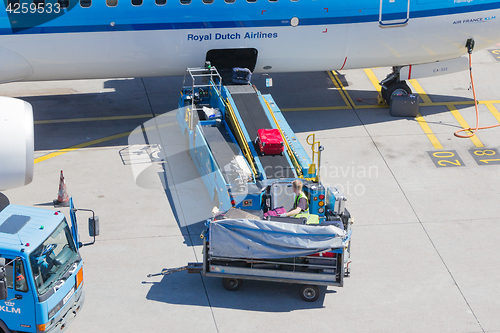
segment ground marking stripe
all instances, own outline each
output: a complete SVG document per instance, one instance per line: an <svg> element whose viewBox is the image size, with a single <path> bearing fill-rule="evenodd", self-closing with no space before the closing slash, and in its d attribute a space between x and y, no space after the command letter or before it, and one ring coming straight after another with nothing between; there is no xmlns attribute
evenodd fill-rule
<svg viewBox="0 0 500 333"><path fill-rule="evenodd" d="M97 121L101 121L120 120L137 119L146 118L150 118L153 116L150 114L144 114L142 115L119 116L102 117L84 118L61 119L47 120L40 120L34 121L35 126L36 125L41 124L47 124L68 123L76 122Z"/></svg>
<svg viewBox="0 0 500 333"><path fill-rule="evenodd" d="M67 148L62 149L37 158L34 161L35 164L49 159L78 149L83 148L101 143L112 140L124 137L129 135L133 132L131 131L126 132L98 139L86 142Z"/></svg>
<svg viewBox="0 0 500 333"><path fill-rule="evenodd" d="M331 80L334 84L338 90L348 109L352 109L351 105L355 105L353 104L349 104L349 102L348 98L350 98L346 93L343 86L339 81L336 74L332 71L328 71L328 75L329 75Z"/></svg>
<svg viewBox="0 0 500 333"><path fill-rule="evenodd" d="M434 148L437 149L443 149L442 145L434 134L427 122L424 119L420 113L419 112L416 118L415 118L423 130L426 134Z"/></svg>
<svg viewBox="0 0 500 333"><path fill-rule="evenodd" d="M51 158L56 157L69 152L101 143L117 139L128 136L135 133L139 132L141 130L133 130L135 131L130 131L110 136L86 142L67 148L61 149L43 156L39 157L34 160L34 164L47 160ZM143 132L166 127L174 125L174 123L168 123L158 126L152 126L142 129Z"/></svg>
<svg viewBox="0 0 500 333"><path fill-rule="evenodd" d="M348 99L350 103L350 105L354 108L356 108L356 106L354 102L350 96L348 92L343 85L340 79L337 74L333 70L332 73L336 79L341 88L341 89L345 95Z"/></svg>
<svg viewBox="0 0 500 333"><path fill-rule="evenodd" d="M437 138L426 121L419 112L416 118L415 118L421 127L435 149L443 149L442 145ZM408 80L413 87L415 91L426 104L433 104L432 100L430 99L416 79Z"/></svg>
<svg viewBox="0 0 500 333"><path fill-rule="evenodd" d="M470 128L470 127L466 121L459 112L453 103L448 103L447 106L450 111L455 118L463 129L465 129ZM477 136L478 135L475 135L471 137L470 138L473 143L477 148L481 148L484 147L484 146ZM472 133L471 131L467 131L464 133L468 134Z"/></svg>
<svg viewBox="0 0 500 333"><path fill-rule="evenodd" d="M375 75L372 69L364 69L365 73L377 91L379 92L381 91L381 87L378 80Z"/></svg>
<svg viewBox="0 0 500 333"><path fill-rule="evenodd" d="M286 112L299 111L319 111L338 110L348 110L352 109L348 106L346 105L344 106L340 106L320 107L315 107L295 108L284 108L280 110Z"/></svg>
<svg viewBox="0 0 500 333"><path fill-rule="evenodd" d="M412 79L408 81L410 82L410 83L413 87L416 93L419 94L420 98L422 99L424 103L429 104L433 104L433 103L416 79Z"/></svg>
<svg viewBox="0 0 500 333"><path fill-rule="evenodd" d="M292 108L283 108L280 110L286 112L293 111L316 111L339 110L348 110L353 109L348 105L343 106L332 106L314 107ZM457 105L474 105L473 101L468 102L464 101L462 102L439 102L423 103L419 104L420 107L425 106L446 106L450 104ZM382 106L378 105L355 105L355 109L362 109L383 108L387 108L386 104ZM478 101L478 104L500 104L500 101L493 100L491 101ZM340 95L344 97L342 93Z"/></svg>
<svg viewBox="0 0 500 333"><path fill-rule="evenodd" d="M383 108L387 109L389 107L386 105L373 105L369 104L371 105L355 105L355 109L372 109Z"/></svg>
<svg viewBox="0 0 500 333"><path fill-rule="evenodd" d="M430 127L419 112L415 119L421 127L435 149L443 149L442 145L434 134ZM372 69L364 69L365 73L377 91L380 93L381 87ZM430 100L416 80L410 80L414 88L417 92L423 96L423 100L431 104L433 104L431 100ZM370 106L364 106L367 107L372 107Z"/></svg>
<svg viewBox="0 0 500 333"><path fill-rule="evenodd" d="M484 103L489 110L497 120L500 124L500 112L497 110L493 104L494 103Z"/></svg>

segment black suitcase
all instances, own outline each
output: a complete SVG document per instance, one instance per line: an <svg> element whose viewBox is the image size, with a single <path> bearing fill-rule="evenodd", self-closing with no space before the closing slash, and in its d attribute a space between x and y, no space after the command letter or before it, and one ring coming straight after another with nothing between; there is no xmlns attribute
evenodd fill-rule
<svg viewBox="0 0 500 333"><path fill-rule="evenodd" d="M405 95L401 94L391 96L390 111L390 115L400 117L417 117L419 110L419 99L418 95L410 94Z"/></svg>

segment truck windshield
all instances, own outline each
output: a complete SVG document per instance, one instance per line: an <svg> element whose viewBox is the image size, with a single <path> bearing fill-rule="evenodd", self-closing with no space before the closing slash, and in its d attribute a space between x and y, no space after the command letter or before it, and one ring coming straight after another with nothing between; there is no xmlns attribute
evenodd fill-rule
<svg viewBox="0 0 500 333"><path fill-rule="evenodd" d="M45 293L57 283L75 261L78 256L78 253L72 237L71 232L65 219L64 219L54 232L30 255L30 261L37 291L40 296Z"/></svg>

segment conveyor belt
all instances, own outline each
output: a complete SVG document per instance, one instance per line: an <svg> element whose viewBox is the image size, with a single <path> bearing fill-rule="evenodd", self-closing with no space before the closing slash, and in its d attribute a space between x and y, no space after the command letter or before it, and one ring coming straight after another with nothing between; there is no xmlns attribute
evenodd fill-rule
<svg viewBox="0 0 500 333"><path fill-rule="evenodd" d="M239 150L236 144L232 142L229 135L224 127L220 126L201 126L203 134L218 165L222 174L225 178L228 184L235 184L238 175L230 171L231 169L229 166L233 157L239 153Z"/></svg>
<svg viewBox="0 0 500 333"><path fill-rule="evenodd" d="M271 129L272 127L255 91L251 85L236 85L227 87L229 91L251 140L254 141L257 136L258 129ZM294 171L285 156L277 155L267 155L265 156L259 156L260 161L264 169L267 179L290 178L295 178ZM259 151L258 147L255 147L257 152Z"/></svg>

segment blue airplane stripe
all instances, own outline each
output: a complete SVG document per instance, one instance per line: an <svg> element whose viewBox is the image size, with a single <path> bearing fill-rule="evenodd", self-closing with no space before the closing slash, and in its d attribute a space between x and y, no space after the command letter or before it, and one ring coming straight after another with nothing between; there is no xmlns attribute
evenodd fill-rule
<svg viewBox="0 0 500 333"><path fill-rule="evenodd" d="M114 26L108 25L85 25L63 26L39 26L16 32L16 34L39 34L62 33L97 32L122 31L168 30L210 29L233 28L258 28L275 27L290 26L290 20L257 20L253 21L226 21L204 22L180 22L172 23L118 24ZM320 18L308 19L300 19L300 26L306 26L368 22L378 21L378 15L368 15L370 16L352 17ZM0 35L11 34L13 30L4 28L0 30Z"/></svg>
<svg viewBox="0 0 500 333"><path fill-rule="evenodd" d="M290 20L275 19L272 20L221 21L205 22L186 22L164 23L143 23L117 24L114 26L98 24L96 25L72 25L66 26L60 25L54 26L48 26L42 25L24 30L18 31L14 34L39 34L62 33L97 32L120 31L170 30L206 29L235 28L255 28L278 27L285 27L290 26ZM455 14L468 13L500 8L500 2L486 4L459 6L451 8L445 8L410 12L410 18L421 18ZM339 24L359 23L378 22L379 18L378 14L374 15L347 16L339 17L305 18L300 19L299 26L332 25ZM389 13L384 15L383 20L400 19L404 13ZM0 35L7 35L12 34L11 28L0 28Z"/></svg>
<svg viewBox="0 0 500 333"><path fill-rule="evenodd" d="M497 2L485 4L469 5L461 6L436 9L424 10L412 12L410 9L410 18L420 18L437 16L458 14L469 13L489 10L498 9L500 8L500 2Z"/></svg>

